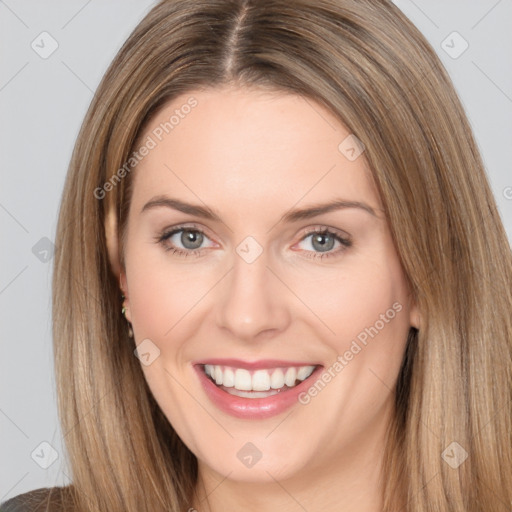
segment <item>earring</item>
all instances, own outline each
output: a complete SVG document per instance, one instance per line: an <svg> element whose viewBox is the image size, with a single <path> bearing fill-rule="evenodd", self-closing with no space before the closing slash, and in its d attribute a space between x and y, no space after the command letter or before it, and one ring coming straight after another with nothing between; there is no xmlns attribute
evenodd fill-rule
<svg viewBox="0 0 512 512"><path fill-rule="evenodd" d="M123 304L122 305L122 314L125 318L127 320L128 328L128 336L131 338L133 338L133 330L131 324L126 318L126 306L124 301L125 297L126 296L122 295Z"/></svg>

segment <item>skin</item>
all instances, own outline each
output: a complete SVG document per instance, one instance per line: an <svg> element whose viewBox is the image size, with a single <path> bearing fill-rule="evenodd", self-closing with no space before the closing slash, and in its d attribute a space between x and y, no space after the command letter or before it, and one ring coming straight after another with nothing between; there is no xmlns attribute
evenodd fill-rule
<svg viewBox="0 0 512 512"><path fill-rule="evenodd" d="M198 510L228 511L379 511L382 505L380 476L386 426L393 413L393 392L411 326L419 327L419 314L410 294L364 155L351 162L337 147L350 132L322 106L292 94L230 87L187 93L168 104L150 124L142 140L193 96L198 103L136 167L125 249L125 269L120 272L120 285L126 297L126 315L133 327L136 343L148 338L161 353L149 366L141 366L153 395L177 432L199 461L199 497L189 506ZM277 359L318 363L328 368L350 348L352 341L398 302L400 310L307 405L298 404L275 417L255 420L239 419L222 412L207 397L191 364L203 358L226 357L248 360ZM366 204L375 211L375 216L360 208L346 208L290 223L279 222L287 211L341 198ZM173 245L187 251L180 233L160 244L156 240L164 231L184 223L206 232L199 256L179 256L164 249ZM161 206L140 212L148 201L163 194L191 203L205 205L217 212L223 222L208 220ZM313 258L323 254L310 234L316 228L327 228L351 240L352 246L329 245L330 258ZM250 264L235 251L238 245L251 235L264 251ZM248 469L237 457L238 451L249 441L263 454L257 464Z"/></svg>

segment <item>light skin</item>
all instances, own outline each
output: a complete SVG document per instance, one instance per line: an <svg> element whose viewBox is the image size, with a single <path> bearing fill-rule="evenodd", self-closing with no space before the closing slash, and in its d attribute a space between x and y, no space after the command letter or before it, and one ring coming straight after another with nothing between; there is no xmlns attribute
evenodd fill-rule
<svg viewBox="0 0 512 512"><path fill-rule="evenodd" d="M180 437L199 460L198 498L189 505L199 511L315 511L374 512L381 510L381 468L386 426L393 414L393 392L411 326L419 327L419 313L413 301L363 155L351 162L337 147L350 133L333 115L318 104L292 94L228 87L188 93L172 101L152 120L142 140L193 96L198 103L136 167L125 249L125 269L120 272L120 285L126 297L127 319L132 323L136 344L148 338L161 352L143 371L153 395ZM283 413L266 419L240 419L218 409L207 397L192 366L197 360L216 357L246 360L271 359L312 362L330 368L361 334L396 304L401 308L306 406L298 403ZM207 219L164 206L142 209L150 200L163 195L214 210L221 220ZM159 244L157 237L182 224L206 232L198 255L183 256L164 249L171 247L192 252L182 231ZM341 208L313 217L284 222L281 217L291 211L337 200L364 205ZM250 235L264 251L249 264L235 250ZM236 455L247 442L253 442L263 457L249 469ZM322 245L314 242L314 231L326 228L350 243L344 246L335 236L324 239L327 256L321 259Z"/></svg>

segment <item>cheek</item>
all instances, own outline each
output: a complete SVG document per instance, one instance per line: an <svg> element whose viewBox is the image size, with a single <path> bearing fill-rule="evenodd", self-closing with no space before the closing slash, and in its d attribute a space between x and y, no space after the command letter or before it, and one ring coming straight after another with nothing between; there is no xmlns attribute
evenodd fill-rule
<svg viewBox="0 0 512 512"><path fill-rule="evenodd" d="M191 325L187 320L196 314L201 307L201 299L214 286L214 280L210 270L201 265L180 265L171 261L172 256L167 254L163 249L157 251L154 247L133 247L130 258L126 263L130 298L130 309L133 325L139 338L150 338L156 341L175 337L176 333Z"/></svg>
<svg viewBox="0 0 512 512"><path fill-rule="evenodd" d="M347 266L348 270L340 270L318 278L300 279L294 291L301 297L318 320L318 331L339 354L348 349L352 340L359 338L364 341L370 331L374 334L376 328L380 335L407 332L409 324L407 314L407 291L402 273L398 264L388 260L384 266L375 261L368 261L352 266Z"/></svg>
<svg viewBox="0 0 512 512"><path fill-rule="evenodd" d="M310 292L308 304L329 329L323 328L323 341L329 345L330 355L325 374L308 389L301 402L310 408L300 428L305 431L317 429L317 418L323 416L332 428L326 430L326 439L335 447L368 428L375 428L376 422L392 398L392 390L400 369L409 331L408 292L402 271L396 260L386 259L384 264L366 262L358 268L352 267L351 272L336 279L326 280Z"/></svg>

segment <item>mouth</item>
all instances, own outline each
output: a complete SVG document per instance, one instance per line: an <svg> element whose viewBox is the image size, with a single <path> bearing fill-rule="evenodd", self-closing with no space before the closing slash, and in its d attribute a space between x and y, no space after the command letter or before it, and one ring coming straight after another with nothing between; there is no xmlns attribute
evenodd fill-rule
<svg viewBox="0 0 512 512"><path fill-rule="evenodd" d="M235 360L211 360L193 364L207 396L215 406L235 417L249 419L262 419L279 414L298 403L298 395L308 387L324 366L317 364L291 363L283 361L265 361L249 363Z"/></svg>
<svg viewBox="0 0 512 512"><path fill-rule="evenodd" d="M253 371L243 368L207 364L203 366L204 374L222 390L232 395L251 399L268 397L293 388L305 380L312 374L315 369L314 365L281 367L269 369L261 369Z"/></svg>

